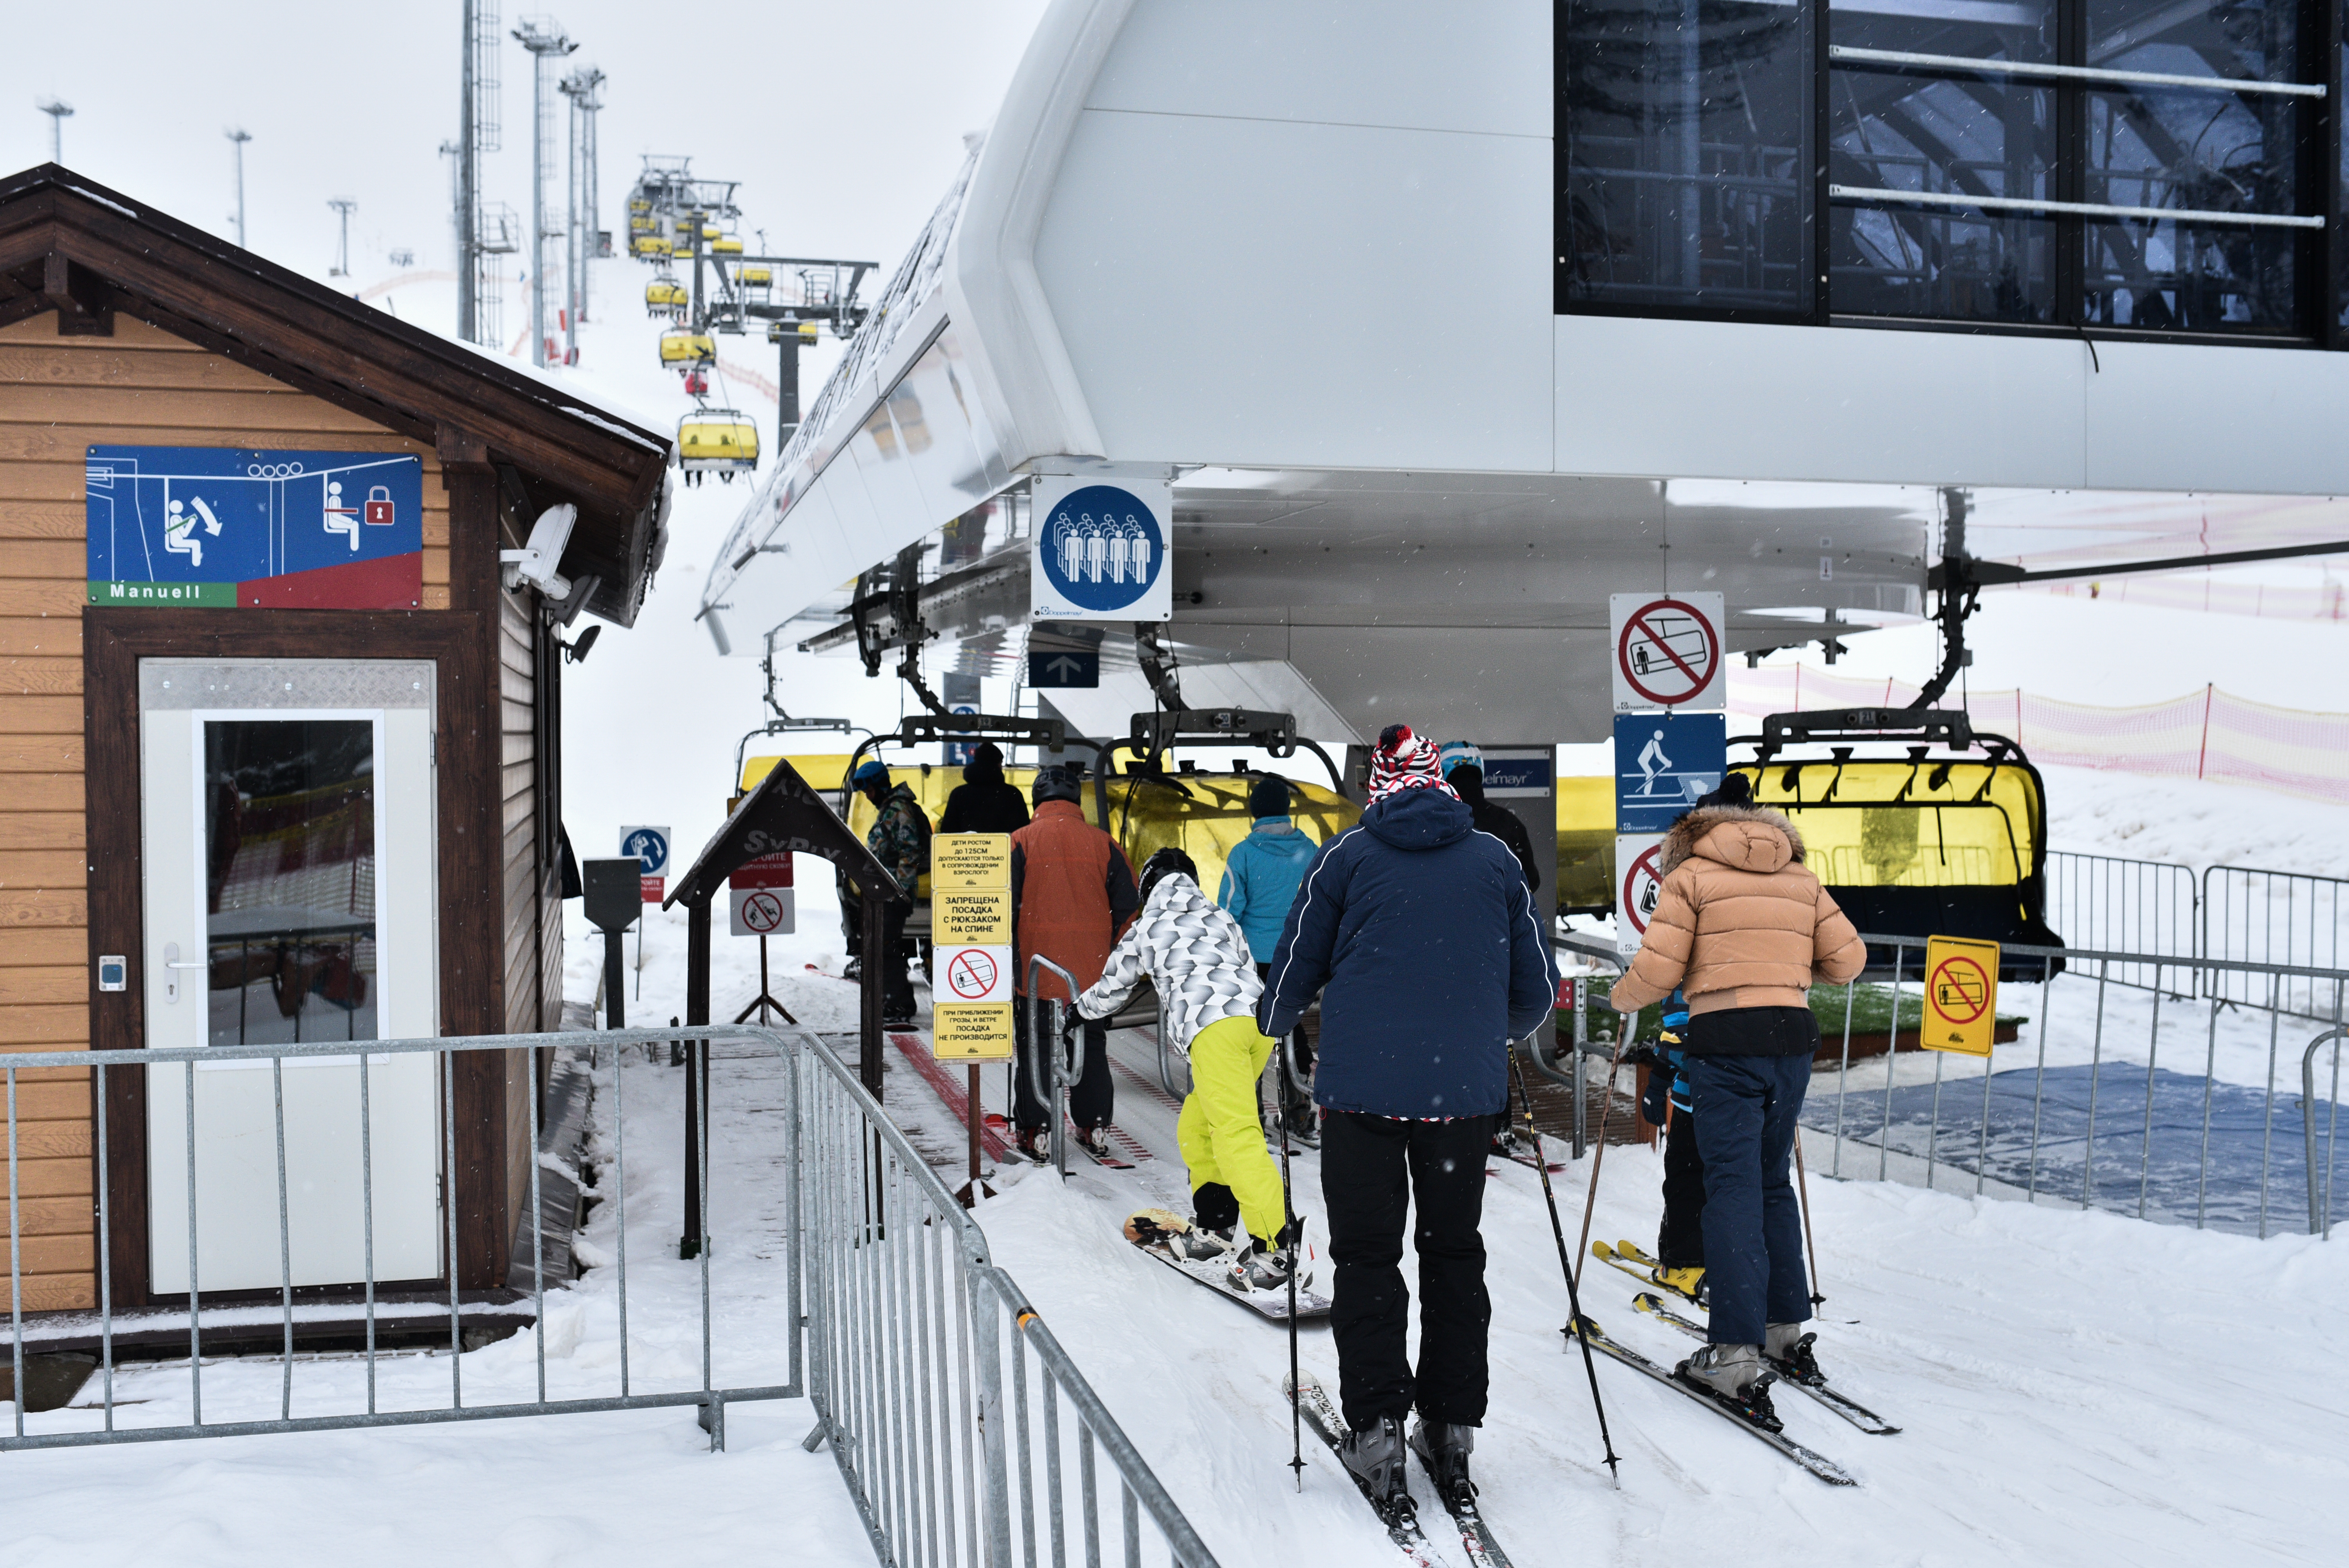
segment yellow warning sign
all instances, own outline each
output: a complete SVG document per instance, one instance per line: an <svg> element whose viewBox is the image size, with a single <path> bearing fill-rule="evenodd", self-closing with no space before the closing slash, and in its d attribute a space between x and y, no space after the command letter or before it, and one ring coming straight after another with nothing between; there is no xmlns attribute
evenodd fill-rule
<svg viewBox="0 0 2349 1568"><path fill-rule="evenodd" d="M1994 942L1933 936L1928 941L1921 1043L1925 1048L1985 1057L1992 1055L2000 946Z"/></svg>
<svg viewBox="0 0 2349 1568"><path fill-rule="evenodd" d="M1013 1053L1013 1002L964 1004L939 1002L934 1006L933 1054L939 1060L976 1061L1010 1058Z"/></svg>
<svg viewBox="0 0 2349 1568"><path fill-rule="evenodd" d="M1009 889L953 890L939 888L934 882L932 895L933 942L940 950L950 944L960 946L1008 945L1012 942L1011 895Z"/></svg>
<svg viewBox="0 0 2349 1568"><path fill-rule="evenodd" d="M947 890L1009 890L1010 881L1011 836L1001 833L936 834L932 841L930 872L933 892Z"/></svg>

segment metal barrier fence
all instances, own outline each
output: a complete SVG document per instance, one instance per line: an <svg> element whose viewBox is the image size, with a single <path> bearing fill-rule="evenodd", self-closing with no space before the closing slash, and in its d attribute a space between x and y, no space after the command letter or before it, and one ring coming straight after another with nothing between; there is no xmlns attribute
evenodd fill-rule
<svg viewBox="0 0 2349 1568"><path fill-rule="evenodd" d="M2033 1066L2000 1069L1994 1057L1981 1059L1978 1103L1967 1078L1950 1079L1951 1066L1971 1071L1976 1059L1933 1051L1930 1083L1918 1055L1885 1051L1882 1065L1851 1060L1852 986L1846 987L1845 1026L1830 1092L1809 1096L1803 1124L1833 1139L1828 1174L1851 1174L1940 1186L1945 1165L1982 1193L1992 1184L2034 1203L2045 1195L2150 1220L2267 1234L2281 1212L2273 1191L2300 1164L2310 1233L2329 1235L2344 995L2349 995L2349 970L2227 959L2013 944L2001 949L2009 972L2038 965ZM2288 995L2325 996L2331 1025L2301 1047L2301 1100L2279 1105L2278 1071L2289 1069L2285 1020L2306 1016L2283 1002ZM1865 940L1894 950L1893 1016L1911 986L1922 999L1924 944L1917 938L1870 934ZM2164 1008L2203 1047L2184 1071L2162 1066ZM2057 995L2080 999L2086 1024L2085 1062L2078 1030L2051 1037ZM2315 1096L2316 1057L2332 1046L2332 1094ZM2124 1000L2118 973L2149 974L2152 983ZM2263 1082L2245 1082L2244 1063L2264 1057ZM1944 1117L1945 1089L1965 1108ZM1895 1029L1915 1040L1916 1025Z"/></svg>
<svg viewBox="0 0 2349 1568"><path fill-rule="evenodd" d="M2044 858L2045 922L2069 946L2189 958L2201 953L2196 873L2189 866L2051 850ZM2154 967L2132 964L2116 971L2109 983L2144 989L2157 984Z"/></svg>
<svg viewBox="0 0 2349 1568"><path fill-rule="evenodd" d="M2312 967L2329 971L2341 967L2344 954L2343 919L2349 912L2349 881L2324 876L2216 865L2203 872L2201 954L2209 957L2274 965ZM2298 1017L2322 1019L2336 1018L2335 1001L2323 985L2310 985L2294 975L2264 1003L2251 981L2231 974L2213 976L2219 995L2236 1002L2277 1007Z"/></svg>
<svg viewBox="0 0 2349 1568"><path fill-rule="evenodd" d="M720 1449L728 1404L808 1398L818 1416L808 1449L830 1445L882 1563L1010 1568L1015 1513L1027 1562L1065 1566L1071 1535L1081 1535L1089 1568L1098 1568L1103 1518L1098 1452L1116 1477L1123 1563L1140 1568L1143 1514L1152 1521L1153 1561L1213 1568L1213 1558L1013 1281L992 1263L980 1231L835 1054L804 1030L719 1026L368 1042L356 1057L347 1041L107 1052L33 1052L0 1057L5 1091L13 1429L0 1436L0 1451L690 1406ZM412 1057L432 1060L440 1170L456 1170L455 1063L463 1053L548 1048L586 1053L592 1068L611 1066L610 1161L596 1190L616 1206L617 1392L550 1397L540 1161L529 1161L534 1396L466 1403L466 1308L450 1267L447 1403L387 1409L378 1402L378 1078ZM626 1056L681 1039L687 1072L706 1075L716 1042L747 1042L757 1060L780 1062L789 1114L781 1119L783 1297L779 1314L730 1355L784 1361L785 1381L727 1386L718 1382L710 1288L714 1233L697 1237L698 1385L644 1391L630 1360ZM198 1071L236 1063L266 1064L274 1140L279 1312L285 1365L276 1418L204 1420L204 1314L222 1311L218 1286L208 1308L201 1271ZM98 1427L57 1420L27 1431L19 1078L63 1070L90 1077L97 1159L98 1332L103 1389ZM178 1087L185 1159L188 1306L171 1325L187 1334L190 1419L150 1426L119 1424L107 1084L124 1071ZM295 1415L295 1225L288 1196L286 1064L356 1068L353 1139L364 1266L365 1408ZM722 1078L692 1103L694 1155L686 1175L703 1228L711 1222L711 1099L730 1088ZM457 1256L456 1206L443 1202L440 1219L449 1260ZM1079 1480L1075 1499L1064 1495L1065 1461L1072 1452ZM528 1094L533 1155L538 1148L540 1105ZM1047 1483L1040 1514L1031 1479L1040 1467ZM153 1157L177 1166L180 1150L157 1148Z"/></svg>

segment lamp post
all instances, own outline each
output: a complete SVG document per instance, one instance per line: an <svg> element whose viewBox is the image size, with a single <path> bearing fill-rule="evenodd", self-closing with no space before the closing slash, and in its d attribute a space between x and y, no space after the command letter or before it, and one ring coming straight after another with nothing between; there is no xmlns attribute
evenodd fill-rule
<svg viewBox="0 0 2349 1568"><path fill-rule="evenodd" d="M551 236L545 222L545 192L553 129L553 62L577 49L554 18L542 16L526 18L512 35L533 57L533 115L531 260L529 267L532 304L532 357L533 365L543 367L549 364L547 326L546 240Z"/></svg>
<svg viewBox="0 0 2349 1568"><path fill-rule="evenodd" d="M244 188L243 174L243 148L252 136L241 127L225 127L223 134L233 144L235 178L235 205L234 217L237 242L240 248L247 248Z"/></svg>
<svg viewBox="0 0 2349 1568"><path fill-rule="evenodd" d="M336 198L328 200L328 206L338 213L340 226L336 261L330 272L330 276L349 276L347 242L349 215L357 204L353 198Z"/></svg>
<svg viewBox="0 0 2349 1568"><path fill-rule="evenodd" d="M52 162L62 164L61 136L62 119L71 116L75 111L71 105L57 98L52 97L36 101L36 108L52 118Z"/></svg>

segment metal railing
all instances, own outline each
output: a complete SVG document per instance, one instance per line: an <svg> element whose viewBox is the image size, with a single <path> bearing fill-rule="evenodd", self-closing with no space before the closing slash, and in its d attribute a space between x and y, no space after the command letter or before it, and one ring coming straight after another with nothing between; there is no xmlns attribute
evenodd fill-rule
<svg viewBox="0 0 2349 1568"><path fill-rule="evenodd" d="M2201 953L2208 957L2266 965L2333 970L2342 967L2344 916L2349 913L2349 880L2243 867L2214 866L2202 872ZM2322 985L2302 984L2304 977L2292 976L2267 1004L2298 1017L2333 1020L2336 1001ZM2216 995L2233 1002L2258 1005L2257 987L2233 972L2212 975Z"/></svg>
<svg viewBox="0 0 2349 1568"><path fill-rule="evenodd" d="M1098 1568L1105 1522L1130 1568L1144 1562L1142 1520L1149 1519L1153 1562L1212 1568L1215 1560L1015 1282L993 1264L980 1230L835 1053L806 1030L718 1025L650 1029L368 1042L356 1057L347 1043L27 1053L0 1058L5 1087L13 1423L0 1451L690 1406L719 1450L730 1403L808 1398L818 1418L806 1448L830 1447L882 1563L1011 1568L1015 1519L1024 1563L1065 1567L1073 1538ZM545 1247L538 1158L529 1161L534 1393L466 1402L467 1329L481 1326L481 1301L460 1299L456 1206L440 1203L450 1382L445 1404L383 1408L376 1387L380 1328L414 1328L416 1305L378 1301L377 1074L409 1057L433 1058L440 1169L457 1171L456 1062L466 1053L548 1048L585 1053L592 1069L609 1065L608 1159L595 1191L615 1204L619 1348L616 1392L549 1394ZM712 1256L728 1245L721 1225L692 1237L698 1283L698 1385L646 1390L630 1359L626 1109L631 1049L683 1039L687 1071L705 1074L718 1042L748 1045L733 1080L748 1080L752 1061L782 1078L781 1244L782 1300L759 1289L750 1310L712 1314ZM278 1314L285 1368L275 1418L204 1420L204 1314L223 1311L217 1285L208 1305L201 1273L198 1070L239 1062L267 1064L276 1150ZM167 1315L188 1345L190 1419L141 1427L117 1422L118 1313L113 1298L108 1077L125 1071L180 1084L186 1151L187 1305ZM102 1354L103 1403L26 1427L26 1360L43 1342L27 1336L19 1078L58 1068L91 1076L98 1170L97 1338ZM316 1111L286 1107L285 1065L326 1057L357 1068L357 1212L347 1219L362 1233L365 1408L295 1415L295 1224L290 1216L286 1128ZM710 1103L731 1086L725 1073L696 1099L688 1185L702 1228L712 1224ZM785 1381L724 1385L715 1377L719 1323L742 1326L728 1356L787 1366ZM541 1107L528 1093L533 1156ZM736 1247L729 1263L745 1267L753 1248ZM1112 1511L1102 1495L1112 1479L1119 1496ZM36 1332L59 1315L36 1314Z"/></svg>
<svg viewBox="0 0 2349 1568"><path fill-rule="evenodd" d="M2069 946L2190 958L2201 953L2196 873L2185 865L2064 851L2049 851L2044 858L2044 920ZM2157 983L2153 966L2131 965L2112 975L2111 983L2144 989Z"/></svg>
<svg viewBox="0 0 2349 1568"><path fill-rule="evenodd" d="M2003 967L2028 975L2037 1015L2033 1066L2025 1068L1934 1051L1930 1081L1917 1055L1885 1050L1878 1088L1854 1084L1880 1069L1851 1059L1857 984L1845 987L1845 1025L1831 1091L1810 1096L1804 1125L1834 1140L1827 1173L1840 1177L1849 1152L1857 1174L1946 1188L1945 1170L1971 1176L1974 1194L1991 1190L2035 1202L2044 1194L2150 1220L2268 1234L2276 1211L2271 1199L2293 1152L2279 1117L2300 1113L2309 1233L2329 1235L2336 1110L2314 1093L2314 1063L2320 1047L2333 1045L2335 1096L2349 970L2195 956L2011 944L2001 948ZM2305 1047L2301 1102L2279 1106L2278 1074L2285 1019L2303 1016L2283 999L2322 994L2333 1025ZM1922 999L1924 942L1913 937L1867 934L1865 941L1894 950L1890 1046L1917 1040L1916 1013L1902 1013L1905 992ZM2163 1066L2164 1011L2203 1047L2180 1068ZM2085 1061L2078 1031L2051 1036L2057 996L2082 998ZM1944 1141L1944 1091L1952 1088L1969 1103ZM2244 1082L2243 1060L2264 1044L2264 1081ZM2129 971L2152 977L2130 1002L2115 995ZM1964 1078L1951 1082L1951 1065L1970 1072L1980 1060L1979 1100ZM2223 1043L2234 1070L2219 1069Z"/></svg>

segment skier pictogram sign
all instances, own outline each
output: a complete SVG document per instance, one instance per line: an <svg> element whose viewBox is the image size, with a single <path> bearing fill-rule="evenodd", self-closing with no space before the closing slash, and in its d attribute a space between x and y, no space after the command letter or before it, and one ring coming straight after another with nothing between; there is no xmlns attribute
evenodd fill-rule
<svg viewBox="0 0 2349 1568"><path fill-rule="evenodd" d="M748 892L741 902L740 923L753 934L769 934L787 928L786 906L771 891L755 890Z"/></svg>
<svg viewBox="0 0 2349 1568"><path fill-rule="evenodd" d="M1926 1048L1989 1057L1995 1026L1994 1012L2000 949L1996 943L1936 936L1928 941L1923 1023L1920 1041Z"/></svg>
<svg viewBox="0 0 2349 1568"><path fill-rule="evenodd" d="M1621 712L1657 708L1702 710L1725 707L1725 597L1717 592L1682 594L1621 593L1610 594L1610 642L1614 710Z"/></svg>
<svg viewBox="0 0 2349 1568"><path fill-rule="evenodd" d="M1615 838L1617 878L1617 944L1619 951L1628 954L1639 949L1661 897L1661 875L1660 864L1663 838L1658 835L1619 835Z"/></svg>

